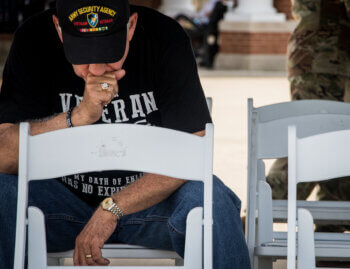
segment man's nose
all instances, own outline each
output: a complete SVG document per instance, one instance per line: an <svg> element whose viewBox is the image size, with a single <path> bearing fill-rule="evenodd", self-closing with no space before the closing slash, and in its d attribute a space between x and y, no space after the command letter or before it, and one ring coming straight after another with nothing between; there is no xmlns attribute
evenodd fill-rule
<svg viewBox="0 0 350 269"><path fill-rule="evenodd" d="M89 71L92 75L97 76L102 76L106 71L107 65L105 64L90 64L89 67Z"/></svg>

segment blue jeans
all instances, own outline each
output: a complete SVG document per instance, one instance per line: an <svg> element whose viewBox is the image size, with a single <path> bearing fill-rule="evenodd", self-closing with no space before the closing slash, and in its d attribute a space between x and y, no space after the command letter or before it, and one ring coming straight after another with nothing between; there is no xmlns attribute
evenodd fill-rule
<svg viewBox="0 0 350 269"><path fill-rule="evenodd" d="M183 257L184 249L186 218L188 213L191 209L203 204L203 183L190 181L184 185L166 200L146 210L126 216L119 221L117 228L107 243L121 243L139 245L155 248L173 250ZM56 180L32 181L29 188L29 206L35 206L41 209L45 216L47 235L47 244L48 252L58 252L74 249L75 239L82 230L94 212L96 208L89 206L70 191L61 183ZM236 268L243 269L250 268L248 252L242 229L242 224L240 218L240 201L234 193L221 182L218 178L214 177L214 203L213 211L214 221L213 230L214 242L213 253L215 269L232 269ZM17 176L0 174L0 269L6 269L13 268L17 195Z"/></svg>

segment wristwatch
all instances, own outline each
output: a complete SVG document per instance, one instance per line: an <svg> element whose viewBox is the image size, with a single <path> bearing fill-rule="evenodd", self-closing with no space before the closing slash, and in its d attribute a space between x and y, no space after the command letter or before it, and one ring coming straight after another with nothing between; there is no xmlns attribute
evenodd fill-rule
<svg viewBox="0 0 350 269"><path fill-rule="evenodd" d="M103 210L108 211L115 215L116 216L119 221L124 215L122 211L117 205L114 201L113 198L109 197L105 199L100 204Z"/></svg>

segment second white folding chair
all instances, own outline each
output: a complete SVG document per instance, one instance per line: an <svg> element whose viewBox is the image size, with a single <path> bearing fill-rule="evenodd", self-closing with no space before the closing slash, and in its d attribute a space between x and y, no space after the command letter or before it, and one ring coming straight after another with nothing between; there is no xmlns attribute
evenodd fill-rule
<svg viewBox="0 0 350 269"><path fill-rule="evenodd" d="M298 226L298 269L310 269L315 268L315 250L313 226L313 220L311 214L306 209L299 209L298 213L299 219L296 219L297 207L296 199L297 195L297 184L303 182L315 182L344 177L350 175L350 160L349 156L350 148L350 130L346 130L321 134L299 139L297 136L297 130L295 126L290 126L288 130L288 254L287 269L296 269L296 229ZM330 253L336 253L337 257L350 257L350 253L349 248L344 248L341 241L334 240L335 236L334 234L328 240L324 240L322 247L323 251ZM348 210L350 213L350 206Z"/></svg>
<svg viewBox="0 0 350 269"><path fill-rule="evenodd" d="M247 219L246 230L248 247L253 268L272 269L273 260L287 257L287 233L273 232L273 221L287 222L287 200L272 200L271 189L265 180L265 168L263 160L287 157L288 153L288 125L296 125L299 130L298 134L302 137L350 128L350 104L341 102L318 100L306 100L275 104L261 107L253 107L253 99L248 99L248 173L247 204ZM308 207L317 221L336 220L345 216L344 209L350 202L321 202L297 201ZM316 253L325 258L330 254L317 249ZM347 234L338 239L350 242L350 235ZM350 221L350 213L345 215ZM316 238L316 243L322 238ZM338 252L340 256L344 252Z"/></svg>

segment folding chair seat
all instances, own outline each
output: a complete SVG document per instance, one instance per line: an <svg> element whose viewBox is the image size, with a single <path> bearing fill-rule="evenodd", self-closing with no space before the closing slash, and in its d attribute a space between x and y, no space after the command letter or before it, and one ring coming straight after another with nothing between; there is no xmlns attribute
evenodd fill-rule
<svg viewBox="0 0 350 269"><path fill-rule="evenodd" d="M339 130L350 129L350 104L332 101L314 100L306 100L276 104L255 108L252 99L248 99L248 173L246 235L248 247L253 268L272 268L272 261L279 258L286 258L287 252L286 233L274 233L273 228L273 221L286 222L287 218L287 201L272 201L271 190L270 186L266 183L264 159L286 158L288 154L288 125L295 125L298 129L298 137L304 137ZM297 201L309 208L316 221L329 222L345 219L350 220L350 214L344 208L350 204L346 202L321 202ZM331 255L316 246L316 255L324 256ZM344 242L349 241L349 236L345 235L336 239ZM316 235L316 241L321 244L324 236ZM342 257L347 250L337 252Z"/></svg>
<svg viewBox="0 0 350 269"><path fill-rule="evenodd" d="M147 173L153 173L186 180L196 180L204 182L204 203L203 207L192 209L188 215L187 220L184 261L178 268L212 269L212 168L213 146L213 124L207 124L205 138L181 132L163 128L128 124L106 124L71 128L34 136L29 136L29 123L20 123L19 178L15 257L15 269L22 269L24 265L26 234L26 227L28 223L28 269L59 268L58 266L47 266L48 257L46 250L45 226L43 213L35 207L27 207L28 181L55 178L71 174L96 171L111 170L143 171ZM152 250L136 246L106 245L102 251L108 257L119 257L127 255L134 257L130 250L136 251L142 258L151 256L156 258L171 257L175 259L180 259L178 255L168 251ZM107 144L110 148L110 152L119 152L122 144L125 154L112 154L102 157L97 154L99 148ZM119 267L109 267L110 268L150 268L148 267ZM173 268L171 265L156 268ZM72 253L61 253L63 257ZM153 154L138 154L141 152L147 152ZM46 156L53 156L53 152L55 157L50 158ZM26 217L28 211L28 220Z"/></svg>
<svg viewBox="0 0 350 269"><path fill-rule="evenodd" d="M175 266L183 266L184 262L182 258L177 253L173 251L153 249L141 246L130 245L122 244L108 244L102 249L103 257L107 257L111 259L170 259L175 261ZM47 253L48 265L64 265L65 259L73 257L73 250L64 252L56 253Z"/></svg>
<svg viewBox="0 0 350 269"><path fill-rule="evenodd" d="M288 252L287 269L296 269L296 246L298 245L298 269L311 269L315 268L315 257L318 255L315 252L315 244L313 226L313 219L311 213L306 209L299 209L296 202L297 192L297 184L303 182L315 182L350 176L350 161L349 157L350 147L350 130L346 130L326 133L303 138L297 137L297 128L294 126L290 126L288 132L289 141L288 142ZM342 251L347 248L347 252L344 257L350 258L350 246L349 242L339 241L333 239L337 236L343 236L343 234L335 234L335 236L328 234L324 234L323 244L317 244L317 248L329 253L337 253ZM296 240L296 228L298 228L298 244ZM350 211L350 204L344 210ZM335 255L339 258L339 253ZM296 218L298 211L298 219Z"/></svg>

